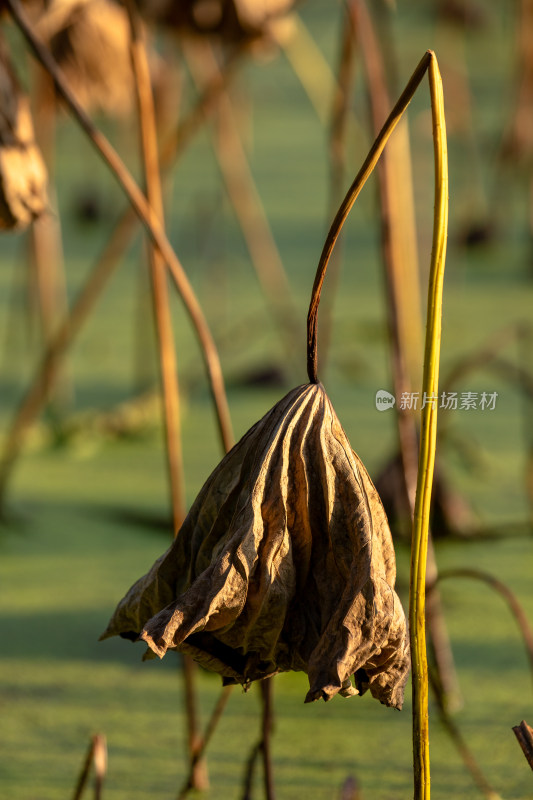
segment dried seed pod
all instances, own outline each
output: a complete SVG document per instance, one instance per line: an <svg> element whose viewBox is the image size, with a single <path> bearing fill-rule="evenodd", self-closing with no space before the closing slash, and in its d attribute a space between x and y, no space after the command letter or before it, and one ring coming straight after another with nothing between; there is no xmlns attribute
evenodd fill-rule
<svg viewBox="0 0 533 800"><path fill-rule="evenodd" d="M129 49L129 25L125 9L110 0L53 0L39 21L37 28L39 34L48 45L77 99L86 110L97 109L113 115L127 114L131 110L133 102L133 77Z"/></svg>
<svg viewBox="0 0 533 800"><path fill-rule="evenodd" d="M39 150L35 143L33 125L28 98L22 93L11 64L9 54L3 39L0 37L0 229L15 229L25 227L45 210L48 202L46 190L47 178L46 169Z"/></svg>
<svg viewBox="0 0 533 800"><path fill-rule="evenodd" d="M400 708L409 667L409 654L404 612L394 589L396 560L382 503L361 461L353 452L322 385L310 383L292 390L249 430L212 473L199 494L174 543L119 604L102 638L117 634L134 640L140 637L161 658L169 648L188 653L207 668L221 674L226 683L248 683L286 670L306 671L311 686L305 701L361 693L367 689L384 704Z"/></svg>

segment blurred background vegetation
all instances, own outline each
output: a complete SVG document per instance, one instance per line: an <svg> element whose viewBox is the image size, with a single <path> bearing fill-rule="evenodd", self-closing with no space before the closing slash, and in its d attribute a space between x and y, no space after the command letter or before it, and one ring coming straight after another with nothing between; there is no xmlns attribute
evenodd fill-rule
<svg viewBox="0 0 533 800"><path fill-rule="evenodd" d="M54 800L72 793L91 735L105 734L109 753L105 798L175 797L187 770L183 700L177 658L141 664L142 647L119 641L96 642L118 600L169 544L173 534L158 383L158 366L145 238L139 230L68 352L48 404L30 426L2 496L0 579L2 651L0 662L0 792L13 800ZM531 462L533 431L531 321L533 266L533 94L531 87L533 28L531 3L384 2L373 3L372 16L394 102L427 47L436 50L444 81L450 167L450 228L444 304L441 380L457 371L454 391L498 393L495 409L450 410L441 414L440 466L448 487L460 498L455 535L435 537L438 568L483 568L510 585L532 619ZM265 295L257 278L219 157L236 166L224 147L224 121L216 102L172 170L164 187L166 232L197 294L219 350L235 435L237 439L291 387L305 381L305 320L316 264L336 205L331 187L330 126L342 34L346 29L345 4L305 0L279 42L256 43L240 56L228 86L238 137L288 279L291 296ZM81 290L128 200L73 118L45 95L49 84L31 58L8 12L1 24L20 81L32 98L37 139L41 138L51 180L46 215L60 225L61 247L42 258L54 298L49 331L44 323L33 234L28 230L3 232L0 241L0 424L6 439L16 409L35 374L47 336ZM408 796L412 792L409 691L401 714L364 698L304 706L306 675L290 674L274 680L275 725L272 746L277 796L282 800L339 798L349 776L356 777L363 798L386 800ZM375 480L397 450L395 411L377 412L374 398L379 388L393 392L376 181L373 177L354 207L344 231L338 291L331 295L331 337L320 375L348 437ZM452 715L496 794L509 800L531 798L533 779L510 728L533 717L530 668L518 630L503 601L480 582L452 580L442 583L442 601L463 703ZM179 373L186 501L188 506L222 454L200 351L179 297L172 291L170 301ZM159 126L172 128L194 108L201 94L193 79L195 38L148 19L148 34ZM247 759L260 727L259 692L234 691L207 753L212 798L241 798ZM424 299L431 240L433 205L433 150L428 90L424 82L408 109L421 292ZM354 33L354 61L345 136L341 197L359 168L373 140L360 46ZM433 707L430 713L434 798L482 796ZM142 185L139 137L134 107L116 116L95 106L90 112ZM201 719L204 723L219 693L219 676L198 674ZM409 546L398 539L398 590L407 605ZM49 22L31 5L32 22L45 36ZM120 72L111 58L102 72ZM254 797L263 796L258 770Z"/></svg>

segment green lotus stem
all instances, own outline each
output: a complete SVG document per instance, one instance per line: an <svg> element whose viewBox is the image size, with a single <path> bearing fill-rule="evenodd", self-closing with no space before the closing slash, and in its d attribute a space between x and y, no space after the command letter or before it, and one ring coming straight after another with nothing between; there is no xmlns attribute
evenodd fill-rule
<svg viewBox="0 0 533 800"><path fill-rule="evenodd" d="M414 800L430 800L430 774L428 712L428 678L425 627L426 568L431 496L435 457L437 426L437 402L428 401L422 410L418 472L411 553L410 597L409 610L412 667ZM438 383L441 334L442 292L445 262L448 212L448 179L446 137L442 83L436 57L430 51L429 74L433 131L435 168L435 200L433 238L428 295L426 337L423 380L423 398L438 398Z"/></svg>
<svg viewBox="0 0 533 800"><path fill-rule="evenodd" d="M348 191L329 230L317 267L307 319L307 366L309 382L318 383L317 322L321 291L330 258L343 225L356 199L374 168L387 142L427 71L429 75L433 131L435 170L435 199L433 240L428 297L423 383L423 396L428 399L434 396L435 402L426 402L422 412L419 459L412 542L409 615L411 647L413 698L413 755L415 800L430 800L430 786L428 718L428 678L425 627L425 592L430 508L436 447L438 380L441 332L442 293L446 248L448 209L448 177L446 135L442 83L436 57L432 51L426 51L378 135L354 181Z"/></svg>

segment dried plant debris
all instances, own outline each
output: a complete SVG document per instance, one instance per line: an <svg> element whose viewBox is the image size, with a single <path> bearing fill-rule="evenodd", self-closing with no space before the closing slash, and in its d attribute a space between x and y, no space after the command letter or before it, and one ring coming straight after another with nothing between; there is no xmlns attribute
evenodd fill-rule
<svg viewBox="0 0 533 800"><path fill-rule="evenodd" d="M251 428L216 468L202 488L173 545L131 589L118 606L102 638L115 635L134 640L142 638L160 658L171 648L187 653L205 667L221 674L225 683L248 683L287 670L306 671L311 686L305 702L363 693L367 689L384 704L400 708L409 667L409 654L404 612L394 589L396 568L392 540L381 501L360 459L353 451L321 384L306 384L291 391Z"/></svg>
<svg viewBox="0 0 533 800"><path fill-rule="evenodd" d="M133 105L133 76L129 48L129 25L126 10L110 0L53 0L40 19L37 28L39 34L47 44L63 72L78 102L87 110L97 109L113 115L121 115L129 113Z"/></svg>
<svg viewBox="0 0 533 800"><path fill-rule="evenodd" d="M217 36L222 40L236 42L271 36L275 38L290 24L287 19L287 14L295 4L293 0L182 0L178 3L168 0L137 0L142 13L151 20L174 28L183 34Z"/></svg>
<svg viewBox="0 0 533 800"><path fill-rule="evenodd" d="M0 34L0 229L19 229L26 226L46 209L48 202L46 189L47 181L46 169L40 153L35 143L34 131L28 98L22 93L11 64L7 47Z"/></svg>

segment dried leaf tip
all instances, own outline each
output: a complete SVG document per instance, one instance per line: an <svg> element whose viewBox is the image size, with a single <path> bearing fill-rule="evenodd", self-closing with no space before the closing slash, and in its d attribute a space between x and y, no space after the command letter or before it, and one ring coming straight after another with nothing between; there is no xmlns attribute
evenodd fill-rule
<svg viewBox="0 0 533 800"><path fill-rule="evenodd" d="M244 684L287 670L306 671L311 686L305 701L369 692L386 705L400 707L410 664L404 612L395 591L395 558L390 532L380 499L360 459L352 450L322 384L308 384L292 390L243 436L206 481L172 546L132 588L118 606L103 637L118 635L132 639L142 638L160 658L171 648L188 653L204 666L223 675L224 682Z"/></svg>

